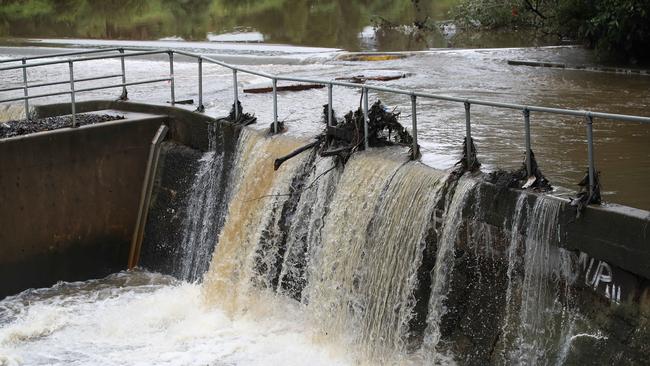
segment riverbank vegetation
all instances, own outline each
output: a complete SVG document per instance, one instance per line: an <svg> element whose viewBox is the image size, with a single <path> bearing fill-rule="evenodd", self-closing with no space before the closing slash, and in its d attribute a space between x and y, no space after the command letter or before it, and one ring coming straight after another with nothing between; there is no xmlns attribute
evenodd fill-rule
<svg viewBox="0 0 650 366"><path fill-rule="evenodd" d="M81 38L154 40L173 36L189 41L206 41L209 33L216 34L245 31L256 31L262 34L264 42L342 48L353 51L360 49L359 33L375 19L382 18L397 24L411 24L416 20L430 18L441 19L447 16L449 10L458 0L395 0L391 1L375 0L190 0L0 0L0 38L19 37L50 38L73 37ZM394 45L396 51L402 45Z"/></svg>
<svg viewBox="0 0 650 366"><path fill-rule="evenodd" d="M458 5L451 11L456 24L466 29L494 30L499 29L533 29L541 34L554 36L569 42L582 43L595 48L600 58L633 63L650 63L650 0L460 0Z"/></svg>
<svg viewBox="0 0 650 366"><path fill-rule="evenodd" d="M600 56L635 63L650 63L650 0L340 0L102 0L0 0L0 38L15 37L57 38L62 37L151 40L174 36L186 40L205 41L210 34L252 30L259 32L264 42L342 48L351 51L373 49L385 51L396 50L417 50L435 47L471 47L526 46L564 42L585 44L596 49ZM490 41L491 34L506 33L516 28L521 39ZM370 24L376 32L367 37L362 35ZM544 38L545 42L534 42L536 38Z"/></svg>

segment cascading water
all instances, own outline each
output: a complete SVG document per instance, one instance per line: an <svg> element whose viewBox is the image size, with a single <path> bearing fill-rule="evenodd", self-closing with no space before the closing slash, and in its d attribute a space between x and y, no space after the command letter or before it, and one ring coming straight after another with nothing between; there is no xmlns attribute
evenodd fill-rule
<svg viewBox="0 0 650 366"><path fill-rule="evenodd" d="M310 311L323 331L358 346L365 357L386 363L406 351L407 326L413 315L414 298L413 293L416 284L416 273L421 262L427 224L438 198L436 194L442 186L443 176L433 175L421 165L414 163L399 166L394 163L386 164L380 156L366 156L360 155L347 166L332 204L332 210L326 219L323 242L319 252L313 253L314 259L310 272L308 290Z"/></svg>
<svg viewBox="0 0 650 366"><path fill-rule="evenodd" d="M286 295L297 299L301 299L303 291L307 283L306 269L315 267L311 261L322 240L325 218L329 211L329 205L336 190L336 186L341 176L342 169L337 166L332 158L324 158L316 161L307 185L304 189L293 217L293 222L288 231L286 249L281 272L279 278L278 291Z"/></svg>
<svg viewBox="0 0 650 366"><path fill-rule="evenodd" d="M224 138L213 123L209 129L209 151L203 154L199 161L199 167L191 187L186 210L187 216L183 222L181 247L177 262L174 266L175 274L178 278L192 282L199 280L208 268L210 259L218 237L218 231L223 225L225 218L227 205L229 201L229 188L232 184L228 181L224 167L225 150L221 149L217 150L217 144L224 141L217 141Z"/></svg>
<svg viewBox="0 0 650 366"><path fill-rule="evenodd" d="M454 247L463 221L462 214L466 203L476 185L476 181L470 178L461 178L453 191L449 191L445 200L446 206L438 242L436 262L432 275L432 285L427 322L428 326L426 330L423 348L431 357L436 358L436 348L440 339L440 321L445 312L444 304L449 288L449 277L453 269Z"/></svg>
<svg viewBox="0 0 650 366"><path fill-rule="evenodd" d="M251 281L254 277L255 261L275 262L275 252L272 258L256 258L256 250L274 207L282 203L294 172L300 165L301 159L293 159L284 164L277 172L273 170L272 159L285 155L298 147L297 142L280 136L268 139L258 133L245 129L240 137L235 168L238 183L234 186L225 224L218 241L209 270L204 279L204 297L208 303L218 304L231 314L246 306L246 299L250 294Z"/></svg>
<svg viewBox="0 0 650 366"><path fill-rule="evenodd" d="M555 357L561 354L561 347L571 335L574 317L568 303L570 282L573 262L568 252L554 245L558 240L559 225L558 221L560 202L553 200L537 199L528 219L523 262L523 280L521 284L520 301L516 331L516 336L509 355L509 362L533 365L555 364L561 361ZM516 266L516 261L510 264Z"/></svg>
<svg viewBox="0 0 650 366"><path fill-rule="evenodd" d="M502 336L502 343L509 344L514 341L511 335L510 325L515 323L518 310L514 308L513 299L513 295L516 290L521 288L521 283L520 278L517 274L523 271L519 258L519 254L521 246L521 228L525 226L525 221L528 216L527 195L524 193L520 193L516 201L513 216L505 218L503 226L507 228L507 221L510 220L510 236L508 239L508 245L506 254L508 266L507 269L507 283L505 303L505 314L503 324L501 328ZM504 346L500 362L507 363L507 357Z"/></svg>
<svg viewBox="0 0 650 366"><path fill-rule="evenodd" d="M185 348L185 338L210 345L210 358L199 360L204 363L248 364L247 354L237 355L239 332L249 344L264 343L262 332L251 324L260 323L280 339L273 343L274 360L284 360L277 352L293 339L301 347L326 345L341 360L350 358L355 363L386 364L561 364L570 357L574 332L600 334L597 330L576 325L569 284L576 277L572 267L577 259L556 246L560 202L537 197L533 208L528 208L533 196L521 192L502 226L511 230L504 238L485 219L491 208L474 176L442 173L410 160L399 146L354 153L345 165L307 152L284 163L277 172L273 170L273 159L293 151L302 142L282 136L267 137L250 129L241 129L233 156L214 146L200 158L185 204L188 214L182 226L182 238L175 262L176 277L194 282L203 276L203 284L174 283L171 278L153 279L144 274L144 282L114 298L114 309L139 309L153 306L144 293L167 303L162 312L144 323L139 347L151 354L152 363L158 363L158 343L145 340L162 325L176 335L169 347L176 350ZM501 291L476 300L475 313L459 304L469 292L484 290ZM263 358L264 346L246 347L246 351ZM133 274L120 275L119 286L129 286ZM223 352L207 339L216 339L233 351ZM177 328L177 318L200 332ZM482 313L486 301L501 303ZM473 281L480 282L470 291L460 287ZM103 330L111 348L110 328ZM86 299L72 305L86 309ZM36 364L46 364L52 359L38 358ZM456 326L461 334L450 335L450 328ZM17 319L22 310L6 312ZM478 349L472 342L489 342ZM5 344L0 331L0 352ZM458 326L460 317L471 319ZM211 143L218 144L218 139L211 135ZM490 288L490 281L501 283ZM497 319L485 319L487 313Z"/></svg>

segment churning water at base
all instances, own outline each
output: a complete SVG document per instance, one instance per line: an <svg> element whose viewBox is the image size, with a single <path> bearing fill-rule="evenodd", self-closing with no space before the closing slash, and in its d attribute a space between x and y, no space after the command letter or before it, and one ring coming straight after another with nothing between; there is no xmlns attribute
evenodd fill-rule
<svg viewBox="0 0 650 366"><path fill-rule="evenodd" d="M455 290L453 278L466 275L456 261L459 253L495 256L495 237L488 228L473 236L469 233L483 213L468 214L468 209L482 211L476 178L446 174L409 160L404 150L397 147L355 153L344 166L314 153L303 154L284 163L277 172L273 170L273 159L293 151L301 142L281 136L269 137L243 128L226 188L222 183L224 155L214 150L202 155L187 204L189 215L182 228L183 238L178 277L190 282L200 279L206 269L202 283L189 283L146 272L119 273L102 280L57 285L50 289L30 291L0 302L0 364L150 364L162 365L351 364L454 364L456 349L444 343L443 321ZM505 302L495 356L488 355L480 360L501 364L561 364L569 351L575 330L575 314L568 304L574 259L556 246L560 203L538 198L530 209L526 194L521 194L508 221L511 232L505 243ZM467 314L480 324L480 314Z"/></svg>
<svg viewBox="0 0 650 366"><path fill-rule="evenodd" d="M32 290L0 302L0 366L23 365L107 365L213 365L217 366L236 365L346 365L351 364L343 352L335 354L309 341L311 332L304 319L305 315L294 302L275 299L265 303L266 311L249 310L246 314L235 318L227 316L219 307L208 307L202 301L200 285L181 282L171 277L145 272L122 272L100 280L72 283L61 283L49 289Z"/></svg>

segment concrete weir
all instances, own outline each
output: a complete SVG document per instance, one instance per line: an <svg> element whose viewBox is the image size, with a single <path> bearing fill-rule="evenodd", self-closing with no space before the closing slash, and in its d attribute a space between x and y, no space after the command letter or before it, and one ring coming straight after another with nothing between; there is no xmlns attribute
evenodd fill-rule
<svg viewBox="0 0 650 366"><path fill-rule="evenodd" d="M501 189L484 181L481 173L459 177L410 161L400 151L385 154L378 149L356 154L344 167L307 152L273 172L274 156L303 142L287 136L271 136L175 107L109 101L78 102L77 113L112 109L127 119L0 140L0 298L30 288L103 276L127 268L151 143L161 123L170 128L153 169L153 183L138 261L140 267L192 281L203 281L206 298L221 304L236 293L229 305L238 306L251 287L266 288L300 302L312 311L324 331L356 344L365 359L389 364L396 353L434 361L448 356L461 364L637 364L650 357L649 338L650 212L615 205L589 206L578 219L574 208L561 198L524 191ZM69 104L37 106L38 117L68 114Z"/></svg>

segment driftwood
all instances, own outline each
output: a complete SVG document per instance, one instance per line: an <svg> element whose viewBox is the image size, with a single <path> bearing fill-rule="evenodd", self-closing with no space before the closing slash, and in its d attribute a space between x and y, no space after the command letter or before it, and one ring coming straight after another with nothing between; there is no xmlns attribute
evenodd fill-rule
<svg viewBox="0 0 650 366"><path fill-rule="evenodd" d="M355 151L364 149L364 117L361 107L355 111L348 112L343 119L339 120L332 109L332 126L326 126L323 133L317 137L315 141L299 148L289 154L273 161L275 171L286 161L307 150L317 148L320 156L326 157L333 156L338 158L335 162L344 164ZM398 144L412 144L413 138L408 132L397 120L399 113L387 110L381 102L377 100L368 111L368 140L369 146L376 147ZM325 105L323 109L323 122L327 122L329 105Z"/></svg>
<svg viewBox="0 0 650 366"><path fill-rule="evenodd" d="M281 165L286 161L298 155L303 152L313 148L321 144L322 141L319 138L318 140L306 145L301 147L286 155L282 157L275 159L274 164L274 170L278 170Z"/></svg>
<svg viewBox="0 0 650 366"><path fill-rule="evenodd" d="M325 85L319 84L296 84L293 85L276 86L276 91L302 91L312 89L320 89L325 87ZM273 87L262 87L258 88L252 88L244 89L243 92L246 93L260 94L263 93L269 93L273 91Z"/></svg>
<svg viewBox="0 0 650 366"><path fill-rule="evenodd" d="M348 61L384 61L402 59L407 57L408 55L404 54L394 53L390 54L388 53L384 54L380 53L371 53L369 54L343 54L337 57L337 60Z"/></svg>
<svg viewBox="0 0 650 366"><path fill-rule="evenodd" d="M399 74L401 75L385 76L368 76L360 75L349 77L342 77L334 79L336 80L341 80L348 81L354 83L361 84L367 81L388 81L395 80L403 78L407 78L408 74Z"/></svg>

